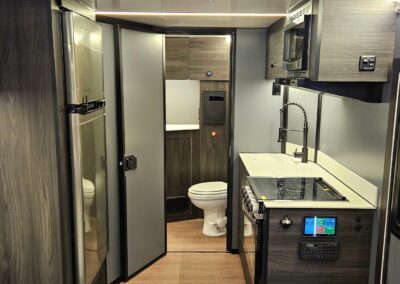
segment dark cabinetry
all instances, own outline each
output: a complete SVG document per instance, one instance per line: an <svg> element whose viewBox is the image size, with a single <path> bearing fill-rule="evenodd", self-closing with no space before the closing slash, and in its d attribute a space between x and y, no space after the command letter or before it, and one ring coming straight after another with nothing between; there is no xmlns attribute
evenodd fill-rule
<svg viewBox="0 0 400 284"><path fill-rule="evenodd" d="M166 184L167 206L167 221L174 221L197 218L199 215L199 209L192 205L188 196L188 190L190 186L198 182L199 162L199 130L187 130L185 131L168 131L166 134Z"/></svg>
<svg viewBox="0 0 400 284"><path fill-rule="evenodd" d="M393 11L393 5L390 1L372 0L355 0L351 1L335 0L316 0L312 2L311 22L311 38L308 52L309 56L308 76L312 81L329 82L384 82L388 80L394 48L396 14ZM266 70L266 79L285 78L287 73L282 69L284 38L284 32L287 19L283 19L268 28ZM369 71L360 70L360 56L375 56L374 69ZM297 12L289 13L288 17L295 17Z"/></svg>
<svg viewBox="0 0 400 284"><path fill-rule="evenodd" d="M198 37L189 39L189 79L194 80L212 80L227 81L229 80L230 52L230 42L225 39L225 37Z"/></svg>
<svg viewBox="0 0 400 284"><path fill-rule="evenodd" d="M368 283L373 219L373 210L347 210L317 209L283 209L270 209L266 211L269 221L267 225L266 224L268 233L265 240L268 245L268 251L266 252L264 262L267 269L263 276L265 283L285 283L289 284L314 283L358 283ZM337 217L337 236L327 241L337 242L339 246L339 251L337 261L321 260L308 260L300 259L299 254L300 241L304 239L302 235L303 216L333 216ZM294 223L287 229L283 228L279 222L286 216ZM312 241L316 241L319 239L315 237Z"/></svg>
<svg viewBox="0 0 400 284"><path fill-rule="evenodd" d="M166 59L166 80L185 80L189 79L194 80L229 80L230 68L230 42L223 37L167 37L165 41Z"/></svg>
<svg viewBox="0 0 400 284"><path fill-rule="evenodd" d="M287 21L286 19L282 19L277 22L268 28L267 35L267 43L266 66L266 79L285 78L287 74L283 68L283 59L284 39L284 35L283 31L285 24L286 26Z"/></svg>
<svg viewBox="0 0 400 284"><path fill-rule="evenodd" d="M189 38L185 37L165 37L165 48L166 52L165 56L166 70L166 79L173 80L177 80L181 79L183 80L187 80L189 76Z"/></svg>
<svg viewBox="0 0 400 284"><path fill-rule="evenodd" d="M202 97L201 101L203 102L200 106L200 151L200 182L215 181L227 181L228 158L229 136L229 82L208 82L202 81L200 85L200 93ZM204 108L205 106L203 97L207 95L207 91L220 92L224 93L225 113L225 120L224 124L218 123L205 123L204 116Z"/></svg>

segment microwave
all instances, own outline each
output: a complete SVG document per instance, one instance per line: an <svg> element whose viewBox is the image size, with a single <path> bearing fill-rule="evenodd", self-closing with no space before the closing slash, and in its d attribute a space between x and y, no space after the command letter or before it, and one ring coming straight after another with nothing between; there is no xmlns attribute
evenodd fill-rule
<svg viewBox="0 0 400 284"><path fill-rule="evenodd" d="M301 6L289 12L289 23L284 28L284 40L283 63L283 67L287 74L287 78L308 78L309 74L309 65L310 53L311 37L312 5L312 1L309 1Z"/></svg>

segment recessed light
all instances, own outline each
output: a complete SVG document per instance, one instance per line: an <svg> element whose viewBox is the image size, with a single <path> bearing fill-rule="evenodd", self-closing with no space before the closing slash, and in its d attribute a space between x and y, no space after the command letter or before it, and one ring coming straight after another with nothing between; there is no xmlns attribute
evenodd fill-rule
<svg viewBox="0 0 400 284"><path fill-rule="evenodd" d="M284 17L288 14L270 13L191 13L169 12L134 12L112 11L96 11L95 13L98 15L113 15L136 16L163 16L186 17Z"/></svg>

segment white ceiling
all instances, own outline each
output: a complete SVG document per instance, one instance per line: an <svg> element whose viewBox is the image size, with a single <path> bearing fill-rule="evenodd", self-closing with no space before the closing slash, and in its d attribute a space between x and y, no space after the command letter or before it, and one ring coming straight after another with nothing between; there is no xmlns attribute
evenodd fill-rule
<svg viewBox="0 0 400 284"><path fill-rule="evenodd" d="M109 17L118 18L130 21L166 27L216 27L251 28L265 28L280 19L286 12L287 0L97 0L97 13L101 15L102 12L118 12L118 14L104 15ZM128 12L167 13L162 15L153 15L122 14ZM168 15L168 13L192 13L189 15ZM193 15L193 13L207 13L207 15ZM232 13L244 15L235 16L229 15ZM279 15L265 15L267 14L281 14ZM218 15L208 15L213 14L218 13ZM252 13L257 15L248 15Z"/></svg>

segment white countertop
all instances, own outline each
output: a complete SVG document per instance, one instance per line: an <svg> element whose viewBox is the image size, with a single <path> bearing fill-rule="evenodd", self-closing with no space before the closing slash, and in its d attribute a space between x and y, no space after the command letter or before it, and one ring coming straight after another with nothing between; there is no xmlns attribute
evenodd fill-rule
<svg viewBox="0 0 400 284"><path fill-rule="evenodd" d="M199 128L199 124L167 124L166 127L166 131L177 131L194 130L198 130Z"/></svg>
<svg viewBox="0 0 400 284"><path fill-rule="evenodd" d="M250 176L281 177L321 177L341 194L347 198L347 201L293 201L273 200L264 202L267 208L318 208L341 209L374 209L377 208L355 192L360 192L360 190L351 189L330 173L317 164L312 162L305 163L301 163L300 159L296 159L291 156L284 154L258 153L241 153L240 157Z"/></svg>

